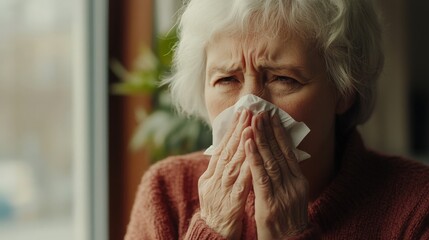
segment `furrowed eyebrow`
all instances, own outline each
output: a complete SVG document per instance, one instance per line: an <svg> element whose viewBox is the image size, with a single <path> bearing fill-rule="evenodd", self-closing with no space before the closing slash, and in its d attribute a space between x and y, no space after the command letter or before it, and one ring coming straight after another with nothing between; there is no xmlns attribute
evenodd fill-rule
<svg viewBox="0 0 429 240"><path fill-rule="evenodd" d="M308 80L309 78L310 77L306 75L309 73L307 73L305 68L301 66L295 65L276 65L274 66L260 66L261 69L263 69L276 72L281 72L286 71L291 73L299 77L304 80Z"/></svg>
<svg viewBox="0 0 429 240"><path fill-rule="evenodd" d="M301 78L303 80L308 80L310 79L307 72L306 73L306 68L302 66L289 64L280 64L276 65L268 64L263 64L257 67L261 70L266 70L276 72L284 72L291 73L297 77ZM227 75L242 71L242 70L241 66L233 64L229 65L220 65L209 68L208 73L208 78L212 78L216 73L223 74L227 74Z"/></svg>
<svg viewBox="0 0 429 240"><path fill-rule="evenodd" d="M228 74L234 73L242 70L242 68L240 66L236 65L232 65L228 66L214 66L210 68L209 67L208 76L210 77L214 75L215 73Z"/></svg>
<svg viewBox="0 0 429 240"><path fill-rule="evenodd" d="M270 64L264 63L257 67L263 69L276 71L285 70L301 72L305 72L305 68L303 66L291 64Z"/></svg>

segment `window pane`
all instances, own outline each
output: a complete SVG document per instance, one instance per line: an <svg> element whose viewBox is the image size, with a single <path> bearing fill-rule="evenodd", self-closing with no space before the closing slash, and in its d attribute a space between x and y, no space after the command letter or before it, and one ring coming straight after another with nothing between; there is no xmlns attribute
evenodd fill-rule
<svg viewBox="0 0 429 240"><path fill-rule="evenodd" d="M0 237L6 239L73 239L73 222L72 218L73 210L73 128L73 86L72 81L74 40L72 25L74 18L72 10L77 1L61 0L0 0L0 7L0 81Z"/></svg>

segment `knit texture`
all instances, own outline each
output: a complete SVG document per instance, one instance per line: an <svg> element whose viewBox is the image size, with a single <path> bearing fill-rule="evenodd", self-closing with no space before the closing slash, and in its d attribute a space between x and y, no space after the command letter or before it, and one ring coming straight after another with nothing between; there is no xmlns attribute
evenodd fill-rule
<svg viewBox="0 0 429 240"><path fill-rule="evenodd" d="M309 208L309 226L301 235L290 238L295 240L306 239L429 239L429 167L417 162L398 157L385 156L366 149L358 133L354 132L347 140L337 175L329 185ZM171 157L152 166L145 174L139 187L125 238L126 240L149 239L224 239L208 227L199 215L199 203L197 183L200 176L207 168L209 158L201 153L195 153L187 155ZM256 227L254 219L254 195L251 191L246 204L246 212L243 222L242 239L256 239Z"/></svg>

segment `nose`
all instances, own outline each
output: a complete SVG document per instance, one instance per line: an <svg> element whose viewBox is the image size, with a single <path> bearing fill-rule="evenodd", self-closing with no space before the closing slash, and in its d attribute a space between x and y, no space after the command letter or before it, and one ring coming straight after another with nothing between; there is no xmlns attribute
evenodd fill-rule
<svg viewBox="0 0 429 240"><path fill-rule="evenodd" d="M265 87L264 80L262 76L246 76L243 85L240 98L241 97L250 94L252 94L264 99L265 100L269 101L269 95Z"/></svg>

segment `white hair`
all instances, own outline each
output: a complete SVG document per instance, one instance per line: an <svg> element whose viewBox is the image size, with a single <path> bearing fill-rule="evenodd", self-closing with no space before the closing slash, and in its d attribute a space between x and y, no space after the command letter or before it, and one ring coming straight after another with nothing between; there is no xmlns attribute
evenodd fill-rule
<svg viewBox="0 0 429 240"><path fill-rule="evenodd" d="M329 78L333 82L341 96L347 97L354 96L356 101L343 118L348 128L364 122L368 119L372 112L375 99L375 84L383 65L383 55L380 44L381 40L379 23L371 0L190 0L185 3L178 25L179 42L176 46L171 76L164 81L170 85L173 101L180 112L190 116L196 116L208 120L208 115L205 105L204 94L206 55L205 49L208 43L216 34L229 33L245 34L250 32L269 31L274 34L287 31L314 42L324 58Z"/></svg>

